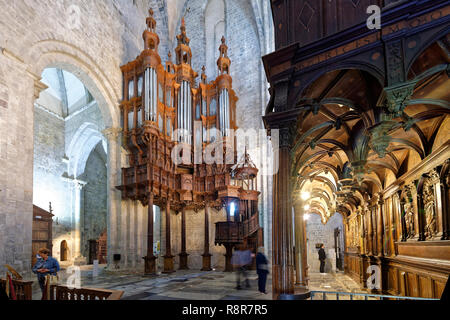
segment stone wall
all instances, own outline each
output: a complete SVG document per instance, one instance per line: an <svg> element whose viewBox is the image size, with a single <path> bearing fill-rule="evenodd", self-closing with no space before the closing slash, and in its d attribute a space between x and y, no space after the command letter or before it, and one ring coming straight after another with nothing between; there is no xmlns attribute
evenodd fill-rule
<svg viewBox="0 0 450 320"><path fill-rule="evenodd" d="M33 181L33 204L37 205L45 210L49 210L49 201L52 204L53 212L58 219L59 223L70 226L71 222L71 213L70 206L66 205L71 201L67 182L62 179L63 174L67 168L63 161L65 154L65 135L64 137L65 122L66 121L36 104L34 111L34 146Z"/></svg>
<svg viewBox="0 0 450 320"><path fill-rule="evenodd" d="M118 0L106 1L91 1L83 0L65 1L53 0L42 2L37 6L33 2L0 0L2 15L0 46L0 125L0 272L4 272L3 263L9 263L21 272L29 272L31 253L32 204L33 196L33 142L34 102L38 96L40 75L46 67L60 68L71 72L81 80L97 102L102 116L103 128L113 128L105 133L108 137L108 223L109 253L116 251L120 253L142 251L145 233L138 228L145 222L144 209L136 205L132 215L128 216L120 199L120 192L113 188L120 183L121 154L120 139L118 134L119 116L117 105L122 93L122 75L119 67L137 56L143 48L142 34L149 5L153 7L161 39L160 53L164 61L170 46L167 38L168 27L166 2L161 0L141 1ZM239 118L239 124L262 128L260 116L264 107L265 86L260 58L264 51L258 48L262 42L261 21L254 18L255 1L227 0L225 4L229 43L236 89L240 98L238 111L247 114ZM200 61L194 61L194 67L199 71L204 62L204 30L195 31L194 24L202 25L203 15L191 15L197 11L196 0L187 2L192 12L187 16L188 36L199 41L192 46L194 55L203 56ZM131 241L130 233L138 232L137 240ZM272 219L264 214L265 226ZM272 206L266 201L262 212ZM125 229L125 225L138 229ZM45 209L49 203L42 203ZM204 9L206 2L199 7Z"/></svg>
<svg viewBox="0 0 450 320"><path fill-rule="evenodd" d="M82 192L84 197L83 202L81 220L81 241L82 245L81 250L82 255L88 258L89 256L89 240L97 240L106 229L107 207L107 198L106 185L107 181L106 162L106 155L100 142L95 149L91 153L88 159L85 171L82 178L87 183Z"/></svg>
<svg viewBox="0 0 450 320"><path fill-rule="evenodd" d="M33 180L33 119L32 115L34 110L33 103L33 79L27 75L22 64L17 61L12 61L0 53L0 274L5 274L4 264L9 264L25 276L30 275L31 255L32 220Z"/></svg>
<svg viewBox="0 0 450 320"><path fill-rule="evenodd" d="M336 272L336 260L334 236L334 232L335 228L339 228L341 231L341 244L342 258L343 256L344 247L343 236L343 222L342 217L339 213L335 213L329 220L326 225L323 224L319 215L315 214L310 214L306 224L307 242L307 260L309 268L308 272L312 273L316 273L320 272L320 262L318 258L318 249L316 249L316 244L323 243L325 247L324 247L327 257L325 267L325 273Z"/></svg>

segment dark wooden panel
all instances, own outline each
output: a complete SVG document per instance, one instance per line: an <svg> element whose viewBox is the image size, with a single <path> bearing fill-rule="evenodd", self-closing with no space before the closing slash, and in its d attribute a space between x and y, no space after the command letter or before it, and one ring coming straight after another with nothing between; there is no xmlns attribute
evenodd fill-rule
<svg viewBox="0 0 450 320"><path fill-rule="evenodd" d="M419 297L419 289L417 281L417 275L413 273L407 273L406 279L407 281L407 290L408 296L415 297Z"/></svg>
<svg viewBox="0 0 450 320"><path fill-rule="evenodd" d="M432 283L431 278L423 276L418 276L419 290L421 298L422 297L428 298L432 298L433 297L432 290Z"/></svg>
<svg viewBox="0 0 450 320"><path fill-rule="evenodd" d="M437 280L433 280L434 292L434 298L440 298L444 290L446 283L446 282L439 281Z"/></svg>
<svg viewBox="0 0 450 320"><path fill-rule="evenodd" d="M322 1L298 0L300 1L290 1L290 10L289 10L291 26L291 30L295 30L295 32L290 32L291 37L289 40L290 43L298 42L302 45L304 45L322 37L323 32L322 29Z"/></svg>

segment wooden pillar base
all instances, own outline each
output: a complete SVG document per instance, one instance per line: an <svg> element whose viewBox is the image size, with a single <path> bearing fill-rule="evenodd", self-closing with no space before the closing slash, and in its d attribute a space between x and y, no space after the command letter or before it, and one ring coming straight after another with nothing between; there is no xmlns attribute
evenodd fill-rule
<svg viewBox="0 0 450 320"><path fill-rule="evenodd" d="M294 266L290 265L286 266L285 271L282 266L273 264L272 271L273 282L275 280L274 279L280 283L283 283L279 280L283 278L283 271L284 271L290 276L292 280L295 272L295 270ZM293 295L294 293L294 288L293 283L291 284L290 282L286 282L284 287L274 287L273 285L273 300L280 300L280 295ZM283 299L282 296L281 299Z"/></svg>
<svg viewBox="0 0 450 320"><path fill-rule="evenodd" d="M147 256L143 257L144 261L145 261L144 272L145 275L152 275L156 274L156 266L155 259L156 261L156 256L152 255L151 256Z"/></svg>
<svg viewBox="0 0 450 320"><path fill-rule="evenodd" d="M212 270L211 265L211 259L212 255L208 253L206 253L202 255L203 259L202 258L203 265L201 271L210 271Z"/></svg>
<svg viewBox="0 0 450 320"><path fill-rule="evenodd" d="M179 270L188 270L188 256L190 255L185 252L183 252L179 254Z"/></svg>
<svg viewBox="0 0 450 320"><path fill-rule="evenodd" d="M165 255L164 258L164 268L163 273L171 273L175 272L174 267L174 256L172 255Z"/></svg>
<svg viewBox="0 0 450 320"><path fill-rule="evenodd" d="M226 252L225 257L226 259L225 264L225 268L224 272L231 272L233 271L233 267L231 263L231 262L233 251L234 244L225 244Z"/></svg>

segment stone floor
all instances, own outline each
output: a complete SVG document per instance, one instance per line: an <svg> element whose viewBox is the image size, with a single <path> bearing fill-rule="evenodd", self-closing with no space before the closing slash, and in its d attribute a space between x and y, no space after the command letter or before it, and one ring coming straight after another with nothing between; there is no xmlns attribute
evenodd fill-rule
<svg viewBox="0 0 450 320"><path fill-rule="evenodd" d="M242 300L272 300L270 274L267 283L267 294L260 294L257 289L257 276L255 271L249 271L250 288L236 289L236 274L217 271L203 272L196 270L189 270L177 271L171 274L159 274L155 276L143 276L142 274L126 272L112 272L104 270L104 266L100 266L99 275L95 279L92 275L92 266L81 266L81 287L99 288L125 291L122 300ZM363 292L355 281L342 273L336 274L310 274L309 290L351 292ZM70 275L64 268L59 274L59 283L67 286L67 280ZM33 286L33 299L40 299L41 293L36 281ZM336 299L335 295L327 295L328 300Z"/></svg>
<svg viewBox="0 0 450 320"><path fill-rule="evenodd" d="M364 293L368 293L366 289L361 288L361 286L350 277L342 272L336 273L326 273L328 274L313 273L309 274L309 290L312 291L339 292ZM328 300L337 300L336 294L326 294L325 298ZM339 295L339 300L350 300L350 295ZM323 294L321 293L312 299L315 300L323 300ZM355 300L362 300L366 298L362 296L353 296L352 299ZM376 300L370 298L367 300Z"/></svg>

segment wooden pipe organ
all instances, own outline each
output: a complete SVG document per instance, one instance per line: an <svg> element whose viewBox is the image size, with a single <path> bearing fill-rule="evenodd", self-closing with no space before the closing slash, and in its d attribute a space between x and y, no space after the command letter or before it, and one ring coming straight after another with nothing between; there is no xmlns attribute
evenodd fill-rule
<svg viewBox="0 0 450 320"><path fill-rule="evenodd" d="M155 257L153 251L153 204L157 205L166 210L166 254L164 258L164 272L173 272L173 258L170 243L170 209L182 214L182 251L180 255L180 268L187 268L185 209L197 210L205 209L205 248L203 269L208 270L210 262L208 230L208 207L219 209L226 207L228 218L230 214L229 203L249 194L240 186L232 186L232 167L236 165L237 151L233 148L231 153L228 147L236 145L233 132L236 128L236 95L232 88L232 78L229 73L231 62L227 55L228 48L223 37L219 50L220 56L217 62L219 74L213 82L207 82L204 66L199 85L195 82L198 75L191 67L192 55L183 18L175 52L175 64L170 53L164 69L158 52L159 38L156 32L156 22L150 9L150 15L147 19L147 29L143 32L144 50L136 59L121 67L123 75L124 96L120 105L123 134L122 144L129 154L128 167L122 169L122 184L116 187L122 191L122 199L139 200L144 206L148 206L148 250L145 259L145 272L149 274L156 272ZM210 149L210 154L224 160L206 164L204 158ZM173 160L176 155L181 155L183 162L179 163ZM254 216L258 209L256 205L251 206ZM179 152L176 146L182 146Z"/></svg>

